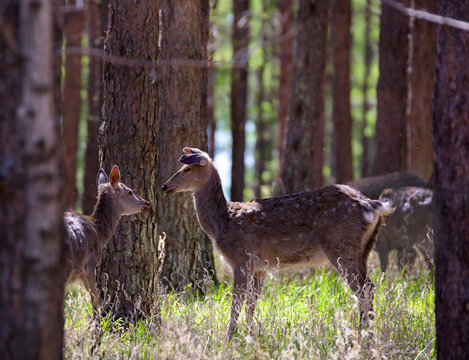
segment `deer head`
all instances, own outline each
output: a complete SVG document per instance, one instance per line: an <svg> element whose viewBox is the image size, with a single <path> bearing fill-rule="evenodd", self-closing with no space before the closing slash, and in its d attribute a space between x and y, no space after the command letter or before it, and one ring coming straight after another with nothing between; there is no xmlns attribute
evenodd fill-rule
<svg viewBox="0 0 469 360"><path fill-rule="evenodd" d="M133 190L128 187L124 184L119 182L120 178L120 172L118 166L114 165L110 174L110 180L103 170L99 170L97 183L98 189L98 195L101 196L107 194L119 211L121 215L131 215L147 209L150 207L150 202L145 200L134 193Z"/></svg>
<svg viewBox="0 0 469 360"><path fill-rule="evenodd" d="M184 165L168 180L161 186L162 191L166 194L189 191L193 191L204 185L209 179L213 170L213 164L208 154L198 149L186 147L183 149L184 155L178 160Z"/></svg>

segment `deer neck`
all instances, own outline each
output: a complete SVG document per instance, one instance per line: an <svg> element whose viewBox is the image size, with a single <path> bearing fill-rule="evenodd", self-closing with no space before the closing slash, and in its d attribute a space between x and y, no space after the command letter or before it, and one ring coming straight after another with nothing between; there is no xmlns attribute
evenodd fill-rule
<svg viewBox="0 0 469 360"><path fill-rule="evenodd" d="M119 222L121 215L113 204L113 200L108 197L107 194L102 194L99 198L97 204L91 217L95 224L98 235L102 246L106 244L113 235Z"/></svg>
<svg viewBox="0 0 469 360"><path fill-rule="evenodd" d="M207 183L193 192L193 197L198 219L202 228L212 239L216 239L216 234L225 227L226 227L229 221L228 208L228 204L222 190L220 177L217 170L214 167L212 175Z"/></svg>

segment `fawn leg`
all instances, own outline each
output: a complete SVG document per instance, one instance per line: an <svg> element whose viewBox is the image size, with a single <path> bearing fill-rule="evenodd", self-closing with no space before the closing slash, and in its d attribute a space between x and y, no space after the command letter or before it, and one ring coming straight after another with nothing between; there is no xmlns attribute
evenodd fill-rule
<svg viewBox="0 0 469 360"><path fill-rule="evenodd" d="M231 306L231 315L227 337L228 341L232 339L235 327L236 327L238 317L243 305L245 298L245 291L244 287L246 282L246 276L240 268L234 270L234 279L233 294Z"/></svg>
<svg viewBox="0 0 469 360"><path fill-rule="evenodd" d="M253 280L252 289L248 289L247 297L246 302L246 321L249 327L252 327L254 314L256 306L256 304L262 290L264 275L260 273L256 273L252 276Z"/></svg>

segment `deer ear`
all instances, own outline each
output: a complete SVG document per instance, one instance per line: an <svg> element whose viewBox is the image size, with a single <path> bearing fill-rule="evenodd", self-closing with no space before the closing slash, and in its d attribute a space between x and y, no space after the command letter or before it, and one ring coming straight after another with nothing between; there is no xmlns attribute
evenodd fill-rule
<svg viewBox="0 0 469 360"><path fill-rule="evenodd" d="M116 190L120 179L120 173L119 169L117 165L114 165L111 171L110 176L110 180L111 186Z"/></svg>
<svg viewBox="0 0 469 360"><path fill-rule="evenodd" d="M108 182L108 178L105 172L101 169L100 169L97 175L97 188L99 188L99 186Z"/></svg>
<svg viewBox="0 0 469 360"><path fill-rule="evenodd" d="M204 166L208 164L208 160L206 158L203 154L197 154L199 153L195 154L186 154L182 156L179 160L179 162L180 162L187 165L195 165L193 164Z"/></svg>
<svg viewBox="0 0 469 360"><path fill-rule="evenodd" d="M193 154L202 153L202 151L201 150L196 148L184 147L183 150L184 153L187 154Z"/></svg>

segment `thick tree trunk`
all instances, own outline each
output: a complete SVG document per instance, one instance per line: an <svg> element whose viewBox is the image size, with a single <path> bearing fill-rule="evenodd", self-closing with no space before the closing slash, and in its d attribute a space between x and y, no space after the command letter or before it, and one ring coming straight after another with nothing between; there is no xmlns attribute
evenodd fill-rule
<svg viewBox="0 0 469 360"><path fill-rule="evenodd" d="M413 49L411 73L411 95L410 113L408 113L408 137L407 141L408 147L407 151L408 161L407 166L409 170L423 177L428 181L433 173L432 123L431 104L433 93L435 75L434 77L436 42L436 25L431 22L415 19L412 34L414 47ZM420 9L424 9L432 13L436 12L437 4L437 0L415 0L415 8Z"/></svg>
<svg viewBox="0 0 469 360"><path fill-rule="evenodd" d="M368 138L365 133L367 126L367 116L370 109L370 105L368 95L370 73L371 69L372 51L370 36L371 28L370 24L371 8L371 0L367 0L365 7L365 21L364 42L364 75L362 88L363 100L363 114L361 128L361 136L362 152L360 164L360 172L362 178L369 176L369 158L370 154L369 149L370 143Z"/></svg>
<svg viewBox="0 0 469 360"><path fill-rule="evenodd" d="M64 280L61 274L62 267L63 221L62 182L60 177L61 151L59 128L54 112L53 36L52 11L52 2L45 0L35 2L6 0L0 3L0 14L4 35L0 41L0 59L4 73L0 85L0 192L0 323L0 352L5 359L58 359L62 357Z"/></svg>
<svg viewBox="0 0 469 360"><path fill-rule="evenodd" d="M99 169L99 153L98 132L101 121L101 113L103 101L103 94L102 90L103 82L103 63L101 58L94 56L89 56L89 63L88 86L88 105L89 111L87 121L87 138L84 165L84 191L82 201L82 210L84 214L91 214L96 200L97 189L96 184L96 175ZM107 21L103 22L106 17L107 11L107 1L96 2L92 0L88 0L87 5L87 29L90 47L102 51L104 50L103 38L106 29Z"/></svg>
<svg viewBox="0 0 469 360"><path fill-rule="evenodd" d="M337 183L344 183L353 179L352 149L351 144L352 121L350 105L350 59L351 37L350 31L351 19L351 5L350 0L332 0L331 33L333 48L333 61L334 71L333 75L332 96L333 148L334 166L333 173Z"/></svg>
<svg viewBox="0 0 469 360"><path fill-rule="evenodd" d="M233 63L232 74L231 97L231 118L232 140L232 163L231 186L231 201L242 201L245 183L244 179L245 171L244 157L245 147L245 134L246 112L248 63L249 55L248 51L249 39L249 24L248 20L249 14L249 0L233 0L233 16L234 14L232 39L233 45Z"/></svg>
<svg viewBox="0 0 469 360"><path fill-rule="evenodd" d="M469 40L467 32L445 26L438 26L435 89L433 100L433 112L435 172L435 294L436 334L436 347L437 357L443 359L466 359L469 352L469 318L468 314L469 304L468 290L469 276L469 248L468 244L469 232L469 218L466 213L469 208L469 161L469 100L468 96ZM438 11L440 15L469 22L469 1L439 0Z"/></svg>
<svg viewBox="0 0 469 360"><path fill-rule="evenodd" d="M375 175L406 170L406 114L407 92L406 74L408 47L407 37L408 31L408 18L397 10L383 3L381 13L381 24L379 50L379 63L380 73L378 85L378 116L376 124L376 147L373 171Z"/></svg>
<svg viewBox="0 0 469 360"><path fill-rule="evenodd" d="M63 118L63 132L65 167L65 190L66 206L74 209L77 199L76 175L77 161L78 135L78 130L81 106L81 100L80 96L81 86L81 55L71 54L66 53L65 58L64 97ZM84 6L75 0L68 1L68 7L72 9L66 14L65 21L65 39L66 49L80 47L84 30Z"/></svg>
<svg viewBox="0 0 469 360"><path fill-rule="evenodd" d="M289 193L317 187L322 185L322 171L324 122L324 84L326 57L326 41L328 18L328 1L312 2L308 0L300 0L297 24L297 38L292 70L292 85L290 96L285 144L281 164L281 180L284 192Z"/></svg>
<svg viewBox="0 0 469 360"><path fill-rule="evenodd" d="M292 0L279 0L280 26L281 26L280 35L278 41L278 55L280 63L279 94L279 118L278 116L279 130L278 144L279 154L279 160L281 161L283 154L283 149L284 145L288 110L289 96L291 85L291 67L293 55L293 31Z"/></svg>
<svg viewBox="0 0 469 360"><path fill-rule="evenodd" d="M209 21L209 0L191 0L177 5L170 0L160 1L160 38L159 59L168 61L170 65L159 71L158 90L158 158L156 176L156 184L162 184L182 165L177 162L184 146L196 147L207 150L207 49ZM186 193L165 197L159 192L157 196L158 202L158 233L167 233L166 248L166 256L162 275L166 284L173 288L180 289L190 282L194 288L201 288L204 277L209 274L214 275L212 243L200 228L190 194ZM177 59L183 60L197 60L199 65L195 66L188 64L170 64ZM175 43L179 44L176 48Z"/></svg>
<svg viewBox="0 0 469 360"><path fill-rule="evenodd" d="M123 181L143 197L152 202L150 212L123 219L118 227L115 235L104 250L101 264L97 272L98 287L101 291L103 299L109 297L114 304L112 311L115 317L138 318L143 313L147 314L159 308L154 306L157 295L157 250L158 238L156 198L160 188L156 182L158 150L157 131L158 86L156 77L158 72L162 70L130 65L116 65L104 63L104 95L103 118L100 130L100 164L108 172L114 163L119 165ZM156 61L158 56L159 10L155 2L147 0L134 3L117 0L110 0L109 5L109 24L104 50L107 55L121 56L132 59Z"/></svg>

